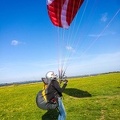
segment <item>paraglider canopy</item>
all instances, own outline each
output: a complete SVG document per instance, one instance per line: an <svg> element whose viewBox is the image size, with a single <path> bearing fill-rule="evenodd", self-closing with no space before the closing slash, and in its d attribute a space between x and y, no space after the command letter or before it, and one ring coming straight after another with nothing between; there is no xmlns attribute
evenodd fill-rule
<svg viewBox="0 0 120 120"><path fill-rule="evenodd" d="M56 26L64 28L68 28L73 20L75 16L78 11L84 0L47 0L47 5L48 13L52 23Z"/></svg>
<svg viewBox="0 0 120 120"><path fill-rule="evenodd" d="M67 65L65 65L67 62L71 55L70 54L72 53L66 52L67 53L68 53L66 58L63 58L63 54L64 56L65 54L66 53L62 54L63 53L62 48L65 46L64 41L65 36L64 38L65 33L64 35L64 30L63 28L69 28L69 26L70 26L72 22L79 10L79 9L84 1L85 0L47 0L47 8L49 17L54 26L57 26L58 28L58 35L57 39L58 51L58 78L61 82L62 81L65 79L65 74L67 67ZM66 40L67 44L66 46L69 46L69 37L67 38L66 36ZM60 28L62 28L60 33Z"/></svg>

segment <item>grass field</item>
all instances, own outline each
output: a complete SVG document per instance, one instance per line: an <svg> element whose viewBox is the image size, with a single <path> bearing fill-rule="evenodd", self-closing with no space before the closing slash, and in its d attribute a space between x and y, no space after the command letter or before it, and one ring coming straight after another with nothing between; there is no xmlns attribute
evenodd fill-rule
<svg viewBox="0 0 120 120"><path fill-rule="evenodd" d="M67 115L67 120L120 120L120 73L109 73L111 74L106 74L81 78L74 78L69 79L68 85L66 89L63 94L63 101L66 109ZM56 120L56 115L59 114L55 111L47 111L39 109L36 105L35 99L38 92L38 91L42 89L43 85L43 83L34 83L30 84L16 85L6 86L0 87L0 120Z"/></svg>

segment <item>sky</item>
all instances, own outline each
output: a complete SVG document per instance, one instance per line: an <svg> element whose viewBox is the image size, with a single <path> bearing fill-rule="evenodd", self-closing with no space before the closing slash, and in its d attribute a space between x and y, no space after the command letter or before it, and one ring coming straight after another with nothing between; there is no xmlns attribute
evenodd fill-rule
<svg viewBox="0 0 120 120"><path fill-rule="evenodd" d="M116 71L120 71L120 0L85 0L71 24L69 28L65 29L54 26L50 20L48 13L47 8L46 0L0 0L0 83L5 83L26 81L35 80L40 80L49 71L53 71L57 73L59 69L64 69L66 72L66 76L87 75L91 74L109 72Z"/></svg>

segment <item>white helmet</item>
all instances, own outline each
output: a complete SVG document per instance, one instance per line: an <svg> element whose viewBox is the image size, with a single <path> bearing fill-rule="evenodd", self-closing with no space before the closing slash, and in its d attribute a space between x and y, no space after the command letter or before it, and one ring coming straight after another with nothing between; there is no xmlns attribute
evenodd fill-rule
<svg viewBox="0 0 120 120"><path fill-rule="evenodd" d="M56 76L53 71L49 71L48 73L47 71L46 77L47 79L52 80L57 78L57 74Z"/></svg>

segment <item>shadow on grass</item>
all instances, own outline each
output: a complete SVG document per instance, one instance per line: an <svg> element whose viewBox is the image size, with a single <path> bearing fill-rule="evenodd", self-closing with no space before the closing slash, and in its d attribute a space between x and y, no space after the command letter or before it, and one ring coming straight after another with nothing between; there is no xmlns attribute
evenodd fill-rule
<svg viewBox="0 0 120 120"><path fill-rule="evenodd" d="M79 98L90 97L92 96L89 92L77 89L73 88L66 88L64 91L64 93L70 96Z"/></svg>
<svg viewBox="0 0 120 120"><path fill-rule="evenodd" d="M57 120L58 119L58 115L59 115L58 111L56 109L54 110L49 110L42 116L42 120Z"/></svg>
<svg viewBox="0 0 120 120"><path fill-rule="evenodd" d="M73 88L66 88L64 91L64 93L70 96L80 98L89 97L93 96L91 94L86 91L81 90ZM58 118L59 113L56 109L54 110L49 110L42 116L42 120L57 120Z"/></svg>

